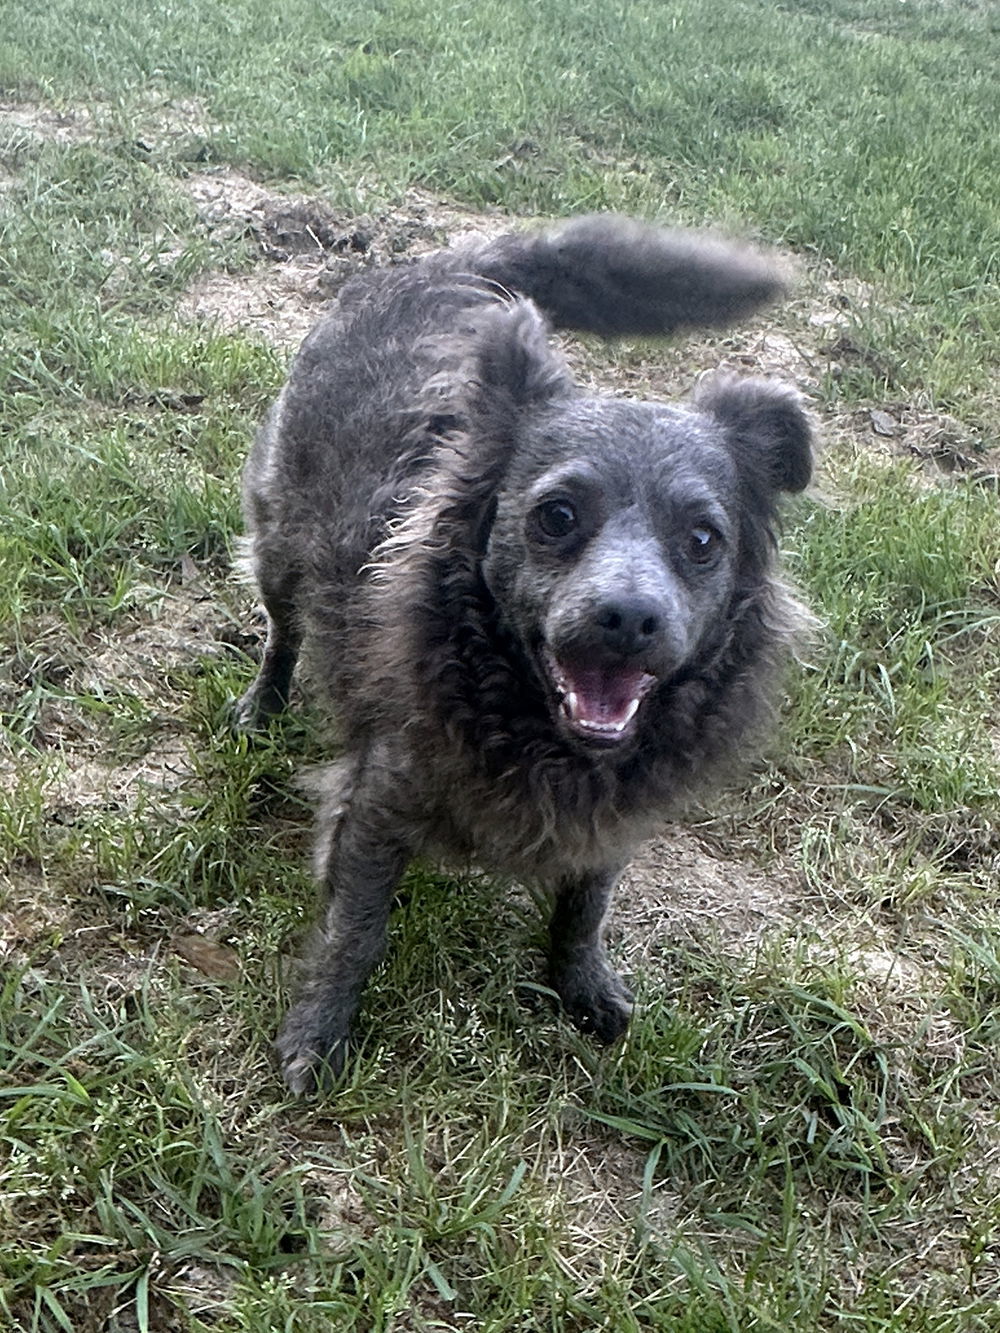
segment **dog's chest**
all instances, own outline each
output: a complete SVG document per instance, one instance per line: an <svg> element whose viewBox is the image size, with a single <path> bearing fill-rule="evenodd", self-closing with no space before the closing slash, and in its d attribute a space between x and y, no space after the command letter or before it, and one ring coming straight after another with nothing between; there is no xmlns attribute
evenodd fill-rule
<svg viewBox="0 0 1000 1333"><path fill-rule="evenodd" d="M422 812L427 848L448 860L472 861L487 869L535 880L552 880L578 873L607 869L623 864L663 816L650 810L627 807L605 794L567 792L565 785L547 783L543 774L528 774L522 781L509 774L492 781L467 771L460 777L435 783Z"/></svg>

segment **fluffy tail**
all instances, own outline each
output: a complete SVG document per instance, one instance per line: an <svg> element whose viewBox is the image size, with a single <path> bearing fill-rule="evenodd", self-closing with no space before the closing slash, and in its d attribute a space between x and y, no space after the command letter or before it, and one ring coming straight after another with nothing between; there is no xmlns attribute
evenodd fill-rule
<svg viewBox="0 0 1000 1333"><path fill-rule="evenodd" d="M782 295L787 288L787 276L775 260L744 245L713 238L702 233L657 228L618 215L595 215L578 218L556 231L507 235L482 245L475 255L475 271L515 293L530 297L557 327L612 336L665 335L684 328L727 325Z"/></svg>

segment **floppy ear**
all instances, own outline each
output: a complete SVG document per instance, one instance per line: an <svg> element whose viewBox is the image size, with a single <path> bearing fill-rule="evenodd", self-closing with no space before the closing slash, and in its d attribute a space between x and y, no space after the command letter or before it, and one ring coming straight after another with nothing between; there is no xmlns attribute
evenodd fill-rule
<svg viewBox="0 0 1000 1333"><path fill-rule="evenodd" d="M496 492L518 440L522 413L572 391L573 381L560 355L549 343L546 321L532 302L489 291L481 308L462 313L462 326L439 341L442 369L426 381L414 406L411 427L415 448L432 447L431 457L436 473L419 522L442 537L441 549L476 561L485 550L496 509Z"/></svg>
<svg viewBox="0 0 1000 1333"><path fill-rule="evenodd" d="M570 374L562 358L550 344L547 324L536 306L526 299L497 301L479 315L472 348L471 371L474 404L491 416L498 406L519 408L537 405L568 391L573 386Z"/></svg>
<svg viewBox="0 0 1000 1333"><path fill-rule="evenodd" d="M789 386L761 379L720 376L704 382L695 393L695 405L713 416L727 429L738 462L750 462L766 479L771 489L798 493L808 485L812 472L814 433L799 394Z"/></svg>
<svg viewBox="0 0 1000 1333"><path fill-rule="evenodd" d="M425 437L463 436L467 443L474 438L478 455L484 460L506 454L513 445L521 412L573 391L573 379L560 353L550 344L548 324L536 306L528 300L492 293L483 305L468 314L467 320L457 331L438 339L442 368L426 380L414 408L414 425Z"/></svg>

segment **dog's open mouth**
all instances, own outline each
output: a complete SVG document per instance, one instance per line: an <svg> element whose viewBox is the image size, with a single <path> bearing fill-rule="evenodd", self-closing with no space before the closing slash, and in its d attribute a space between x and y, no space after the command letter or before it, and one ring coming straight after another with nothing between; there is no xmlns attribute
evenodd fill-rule
<svg viewBox="0 0 1000 1333"><path fill-rule="evenodd" d="M562 662L548 656L549 672L559 698L560 715L575 735L597 744L613 745L623 741L634 731L640 706L645 696L656 683L656 677L635 666L625 664L592 666Z"/></svg>

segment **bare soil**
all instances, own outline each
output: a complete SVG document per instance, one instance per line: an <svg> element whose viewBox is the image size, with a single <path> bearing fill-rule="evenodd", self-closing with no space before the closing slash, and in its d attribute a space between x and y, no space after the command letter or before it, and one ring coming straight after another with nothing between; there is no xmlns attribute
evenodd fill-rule
<svg viewBox="0 0 1000 1333"><path fill-rule="evenodd" d="M0 99L0 132L13 139L20 135L28 139L60 143L75 143L94 139L96 132L93 115L90 110L82 106L58 108L34 102Z"/></svg>
<svg viewBox="0 0 1000 1333"><path fill-rule="evenodd" d="M184 185L209 231L219 236L250 237L262 261L246 273L209 273L195 282L183 299L179 311L182 317L197 318L228 332L251 332L281 348L294 349L314 324L322 308L349 278L369 267L405 261L441 248L463 232L500 233L511 225L503 214L478 214L442 203L420 190L411 190L398 210L358 217L337 211L318 198L273 192L238 171L227 168L192 175Z"/></svg>

